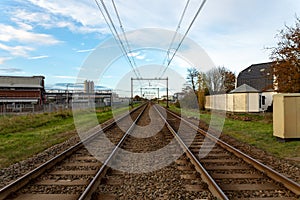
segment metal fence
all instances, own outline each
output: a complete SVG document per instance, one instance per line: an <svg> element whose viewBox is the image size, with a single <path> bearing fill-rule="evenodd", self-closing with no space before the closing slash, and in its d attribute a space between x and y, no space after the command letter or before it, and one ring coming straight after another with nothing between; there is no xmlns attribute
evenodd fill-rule
<svg viewBox="0 0 300 200"><path fill-rule="evenodd" d="M81 103L71 104L73 103L67 104L61 104L53 103L41 105L33 104L4 104L0 105L0 115L5 115L7 114L12 115L16 114L17 115L21 114L34 113L41 113L48 112L48 113L61 111L66 110L77 109L96 108L100 108L108 106L106 104L101 102L97 103L88 103L84 102L86 103Z"/></svg>

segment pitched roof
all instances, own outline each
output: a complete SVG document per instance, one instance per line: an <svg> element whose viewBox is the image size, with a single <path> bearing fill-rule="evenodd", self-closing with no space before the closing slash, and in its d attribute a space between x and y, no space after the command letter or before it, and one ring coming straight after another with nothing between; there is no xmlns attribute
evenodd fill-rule
<svg viewBox="0 0 300 200"><path fill-rule="evenodd" d="M246 84L261 91L267 90L273 88L273 84L272 67L273 62L267 62L269 63L264 63L254 64L240 72L237 78L237 86L241 86L242 84Z"/></svg>
<svg viewBox="0 0 300 200"><path fill-rule="evenodd" d="M248 78L253 77L257 77L263 75L265 75L266 71L269 72L268 70L274 62L269 62L265 63L253 64L252 65L240 72L239 76L242 75Z"/></svg>
<svg viewBox="0 0 300 200"><path fill-rule="evenodd" d="M259 91L252 87L246 84L244 84L235 89L230 92L231 93L258 93Z"/></svg>

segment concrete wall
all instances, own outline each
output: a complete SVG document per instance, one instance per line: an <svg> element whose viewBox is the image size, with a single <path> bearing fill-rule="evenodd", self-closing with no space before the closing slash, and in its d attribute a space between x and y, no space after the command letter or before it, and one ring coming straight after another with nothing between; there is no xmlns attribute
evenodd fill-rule
<svg viewBox="0 0 300 200"><path fill-rule="evenodd" d="M232 94L228 94L226 95L227 97L227 111L232 112L234 112L234 95Z"/></svg>
<svg viewBox="0 0 300 200"><path fill-rule="evenodd" d="M232 94L226 94L216 95L206 96L206 103L205 108L209 109L220 110L225 110L231 112L258 112L260 111L259 106L259 93L236 93Z"/></svg>
<svg viewBox="0 0 300 200"><path fill-rule="evenodd" d="M259 99L260 101L259 96L261 94L257 93L248 93L248 111L245 112L260 112L259 103Z"/></svg>
<svg viewBox="0 0 300 200"><path fill-rule="evenodd" d="M233 95L233 112L246 112L248 111L247 106L248 108L248 101L247 94L243 93L239 93L235 94L230 94Z"/></svg>
<svg viewBox="0 0 300 200"><path fill-rule="evenodd" d="M225 110L226 108L226 95L224 94L220 94L222 95L213 95L212 102L212 107L216 110Z"/></svg>

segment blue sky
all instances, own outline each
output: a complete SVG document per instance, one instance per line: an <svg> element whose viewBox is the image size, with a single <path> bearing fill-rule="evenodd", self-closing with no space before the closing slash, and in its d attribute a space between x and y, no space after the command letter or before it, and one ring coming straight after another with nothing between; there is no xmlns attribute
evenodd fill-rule
<svg viewBox="0 0 300 200"><path fill-rule="evenodd" d="M46 77L46 85L52 85L56 83L75 82L83 64L91 52L103 42L112 36L96 5L95 0L0 0L0 75L18 75L23 76L42 75ZM294 25L296 15L300 16L300 5L299 0L212 0L208 0L192 28L188 36L206 51L216 66L224 66L237 73L252 64L262 62L268 62L270 52L264 48L276 46L277 39L273 37L286 25ZM115 0L125 31L131 31L144 28L161 28L175 31L186 1L181 0L155 0L151 1L143 0ZM108 87L116 85L121 76L130 71L130 67L122 63L122 68L112 67L103 74L103 85ZM190 5L179 32L184 33L201 1L197 0L191 0ZM151 52L138 51L130 55L142 65L156 57L156 64L161 64L160 56L150 56ZM176 58L170 67L183 75L189 65L180 59ZM111 1L104 0L113 18L117 25L116 16L113 11Z"/></svg>

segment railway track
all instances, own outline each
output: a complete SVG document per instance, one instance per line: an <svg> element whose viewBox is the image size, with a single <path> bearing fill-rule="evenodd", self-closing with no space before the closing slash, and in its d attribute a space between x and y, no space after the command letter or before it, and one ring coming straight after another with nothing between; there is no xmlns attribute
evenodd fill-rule
<svg viewBox="0 0 300 200"><path fill-rule="evenodd" d="M184 153L177 141L172 143L174 136L171 130L161 121L160 116L153 107L149 105L145 114L137 121L136 125L143 128L133 128L128 136L120 146L120 151L115 154L113 159L114 165L114 169L109 169L107 173L103 176L101 184L97 187L94 198L97 199L215 199L209 190L208 186L202 179L196 165L191 162L188 153ZM108 136L117 146L120 136L114 134ZM158 151L166 146L169 147L163 151ZM163 127L156 124L163 124ZM150 120L154 124L149 124ZM152 156L150 152L155 152Z"/></svg>
<svg viewBox="0 0 300 200"><path fill-rule="evenodd" d="M227 197L229 199L269 199L273 200L286 199L296 199L300 198L300 185L297 183L285 177L268 167L240 151L220 140L213 135L200 129L196 126L178 116L172 112L168 112L167 120L177 133L180 138L185 142L190 142L191 138L185 136L187 131L193 131L197 130L198 133L189 146L190 150L200 162L206 171L217 184ZM182 131L178 129L181 122L181 127ZM205 137L210 139L205 141ZM201 155L205 153L205 157ZM161 110L163 108L157 108Z"/></svg>
<svg viewBox="0 0 300 200"><path fill-rule="evenodd" d="M300 195L299 184L293 182L209 134L171 112L165 111L161 107L148 104L133 111L130 116L125 116L118 120L119 126L113 123L105 127L102 134L97 134L84 143L89 143L89 149L98 149L104 145L99 154L91 153L84 147L82 143L77 145L48 162L47 167L39 167L43 170L37 169L24 176L25 180L18 180L0 190L0 199L141 199L261 199L265 200L290 199L297 199ZM103 144L104 137L109 139L114 145L107 145ZM128 124L129 117L135 120L133 124ZM204 137L209 137L211 142L204 141ZM198 154L207 152L207 156L203 157Z"/></svg>
<svg viewBox="0 0 300 200"><path fill-rule="evenodd" d="M77 199L85 190L88 185L93 179L97 172L104 165L87 150L85 145L88 144L92 147L96 140L102 140L103 132L96 129L91 131L91 136L85 140L77 144L25 175L0 190L0 199L44 199ZM104 131L117 131L118 127L116 123L120 122L124 124L130 124L127 122L137 118L141 111L145 109L146 105L144 105L136 109L135 109L128 115L121 117L102 129ZM107 148L101 156L106 157L110 155L112 149Z"/></svg>

